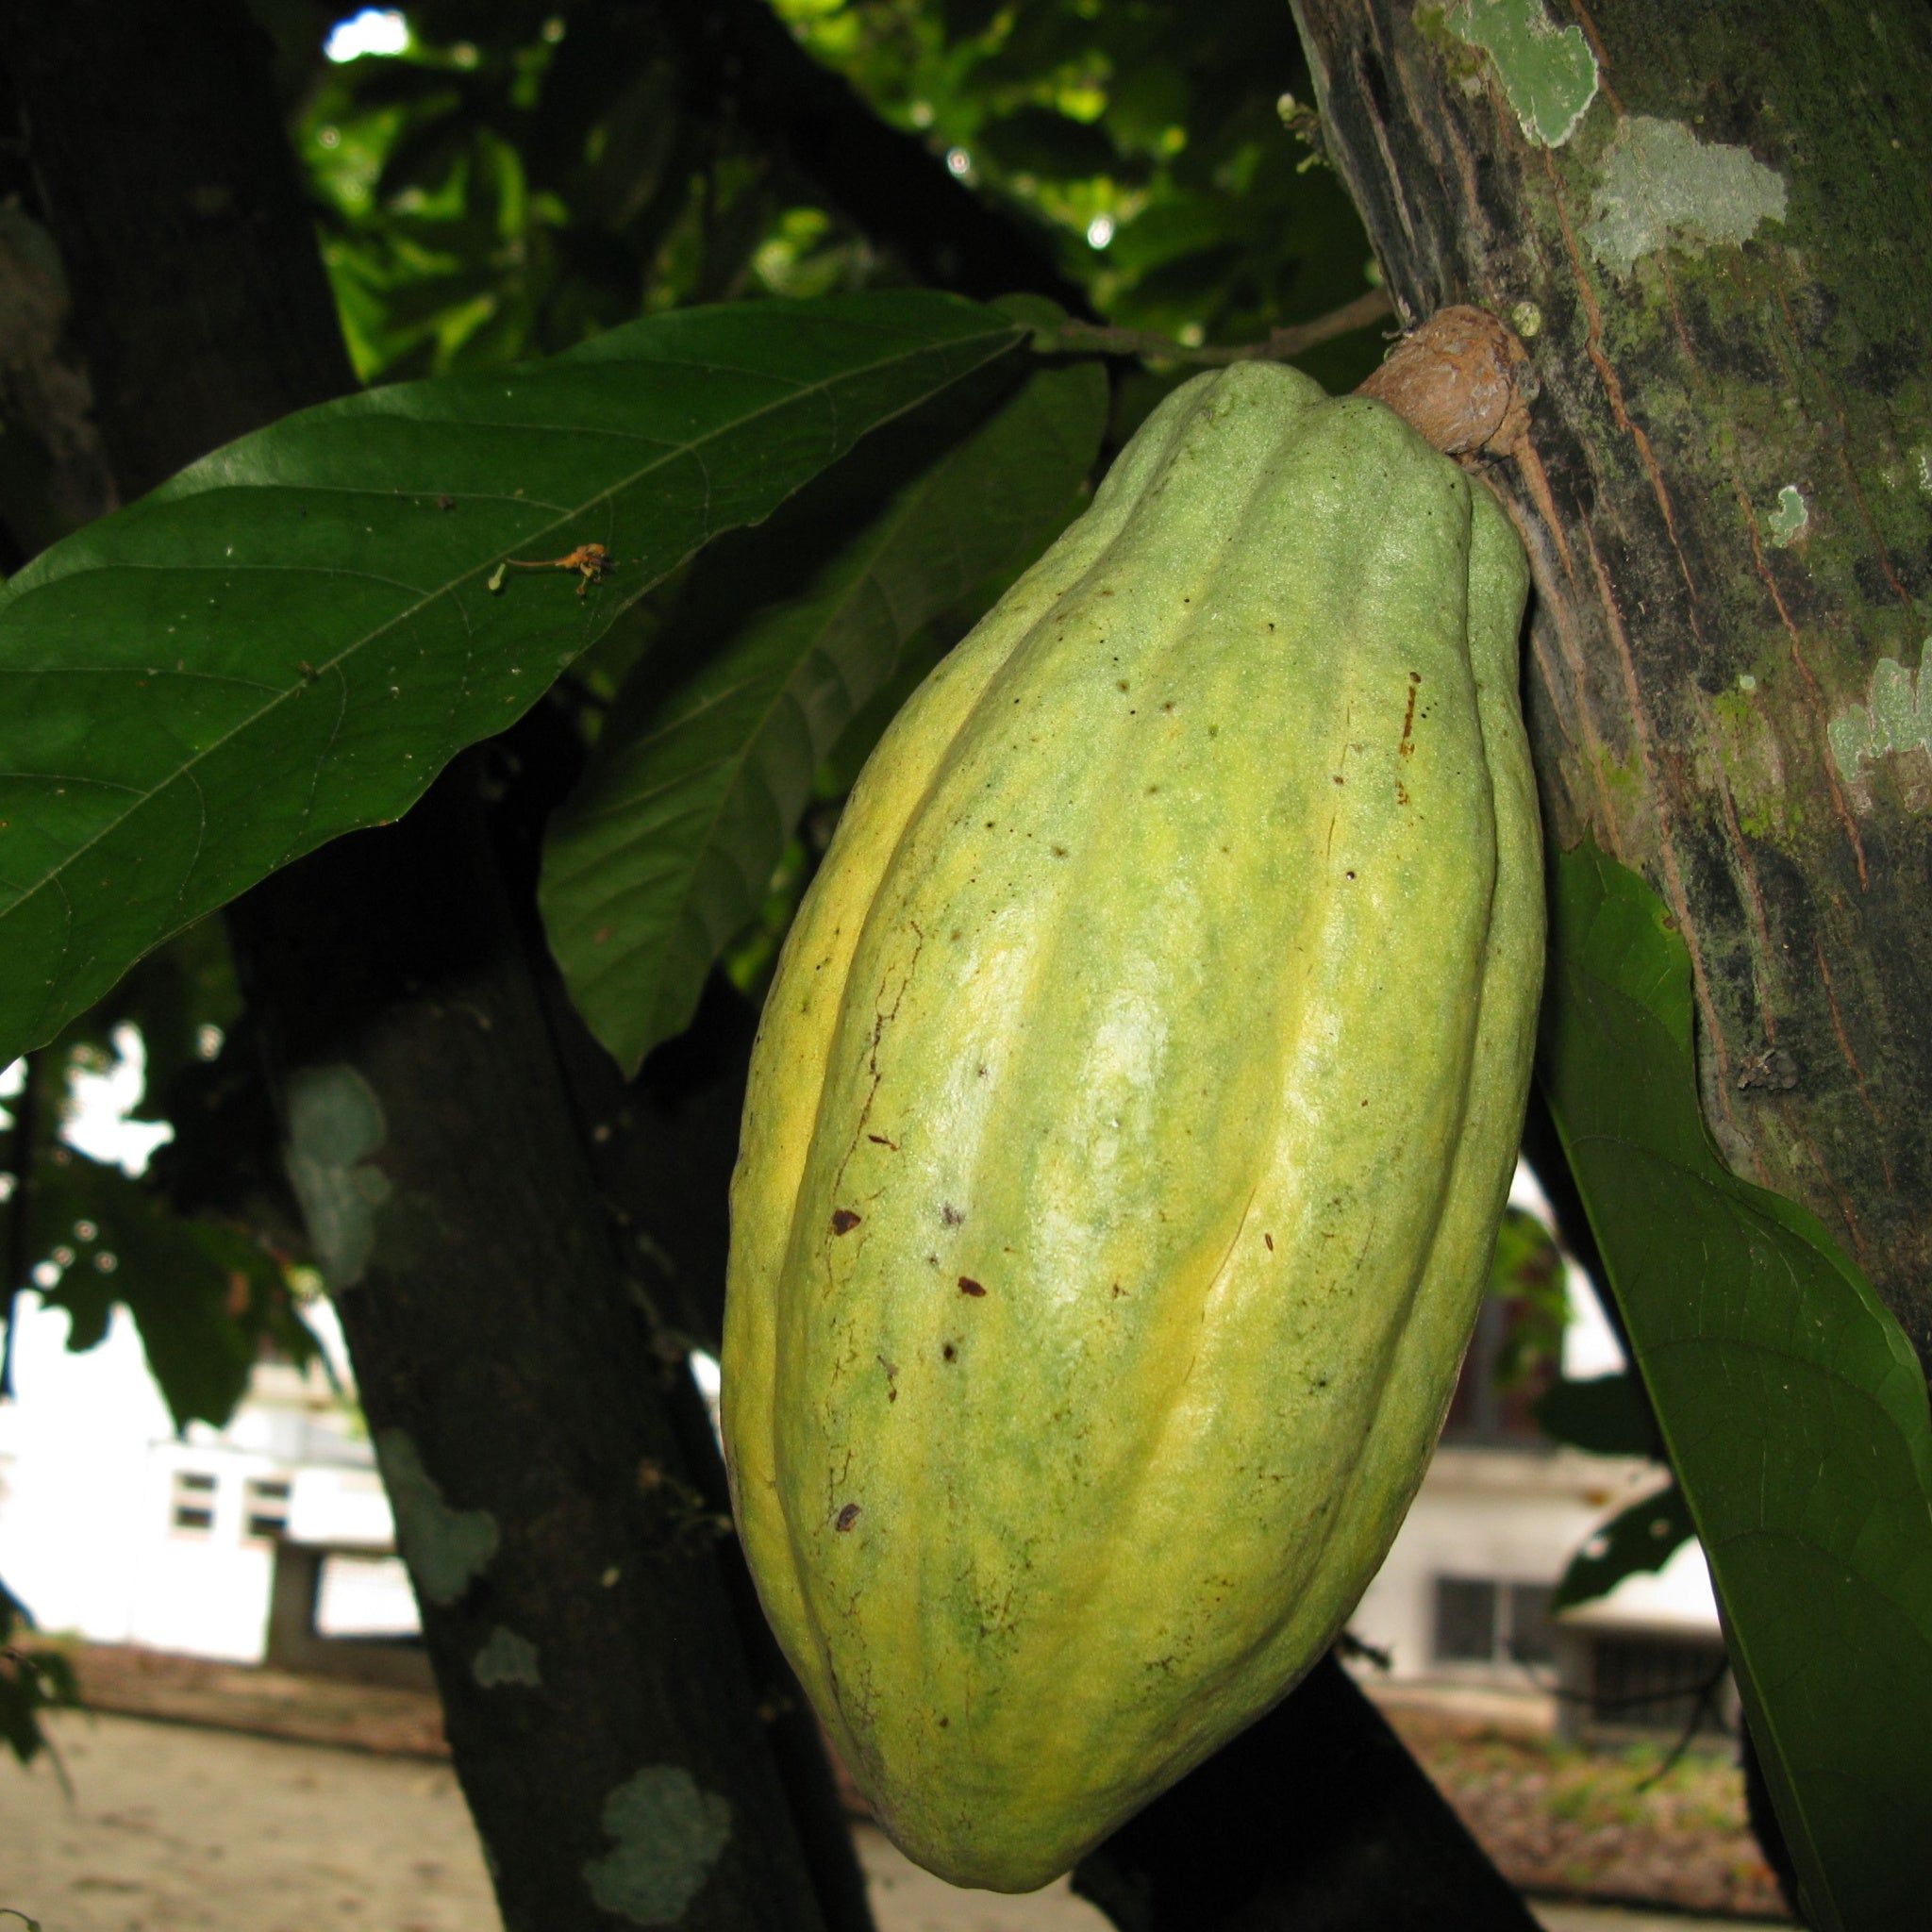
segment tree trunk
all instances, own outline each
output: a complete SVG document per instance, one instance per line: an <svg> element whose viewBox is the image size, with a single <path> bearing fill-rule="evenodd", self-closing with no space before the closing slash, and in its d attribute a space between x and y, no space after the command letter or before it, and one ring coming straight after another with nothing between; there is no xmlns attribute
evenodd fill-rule
<svg viewBox="0 0 1932 1932"><path fill-rule="evenodd" d="M1527 681L1531 730L1551 846L1567 849L1586 834L1649 877L1679 924L1693 961L1705 1117L1736 1171L1812 1208L1862 1265L1922 1354L1932 1363L1932 952L1923 931L1932 886L1932 698L1921 710L1915 680L1932 594L1932 14L1912 0L1836 8L1807 0L1712 0L1692 9L1641 0L1294 1L1333 158L1363 214L1392 292L1411 322L1455 301L1486 307L1524 336L1541 386L1528 451L1490 473L1528 544L1537 588Z"/></svg>
<svg viewBox="0 0 1932 1932"><path fill-rule="evenodd" d="M262 885L235 909L248 990L272 1015L293 1171L357 1363L361 1395L420 1605L454 1755L511 1932L589 1932L628 1920L718 1929L823 1924L759 1719L777 1715L783 1687L753 1684L718 1562L729 1524L691 1474L709 1430L682 1358L654 1352L654 1323L633 1296L558 1072L552 1036L478 808L479 761L466 756L398 827L341 840Z"/></svg>
<svg viewBox="0 0 1932 1932"><path fill-rule="evenodd" d="M1537 1921L1343 1666L1331 1655L1322 1658L1291 1696L1123 1826L1075 1869L1074 1888L1102 1907L1124 1932L1537 1932Z"/></svg>
<svg viewBox="0 0 1932 1932"><path fill-rule="evenodd" d="M243 902L233 922L253 1002L279 1052L285 1119L318 1250L342 1290L341 1307L419 1600L455 1757L511 1932L581 1932L638 1923L865 1932L864 1889L811 1725L756 1613L734 1542L718 1533L722 1486L708 1424L686 1373L656 1348L564 1075L542 988L476 799L477 762L464 759L403 826L338 842ZM293 159L278 121L262 39L241 0L188 0L165 11L83 0L51 10L9 1L0 18L42 208L64 258L108 451L129 496L229 438L353 386ZM647 1197L634 1220L675 1219L683 1203Z"/></svg>

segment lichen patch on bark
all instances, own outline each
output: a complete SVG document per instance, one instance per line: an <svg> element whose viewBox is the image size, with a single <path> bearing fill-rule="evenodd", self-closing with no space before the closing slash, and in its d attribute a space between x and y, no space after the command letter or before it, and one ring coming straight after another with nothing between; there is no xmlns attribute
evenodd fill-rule
<svg viewBox="0 0 1932 1932"><path fill-rule="evenodd" d="M512 1685L534 1689L541 1687L538 1647L525 1637L502 1624L495 1625L473 1660L473 1674L480 1688L491 1689Z"/></svg>
<svg viewBox="0 0 1932 1932"><path fill-rule="evenodd" d="M1628 117L1603 160L1585 241L1594 258L1621 278L1629 275L1638 258L1671 246L1697 256L1715 244L1742 245L1768 221L1784 223L1788 199L1785 179L1741 146L1703 142L1690 127L1677 122L1640 115Z"/></svg>
<svg viewBox="0 0 1932 1932"><path fill-rule="evenodd" d="M360 1281L375 1248L376 1211L393 1192L388 1177L369 1161L388 1141L385 1113L369 1083L353 1066L340 1064L301 1069L290 1078L287 1102L288 1141L284 1155L285 1168L301 1208L319 1270L331 1292L340 1292Z"/></svg>
<svg viewBox="0 0 1932 1932"><path fill-rule="evenodd" d="M602 1811L603 1831L615 1841L612 1849L584 1865L584 1876L593 1901L602 1908L644 1925L677 1924L705 1883L731 1835L730 1805L724 1797L701 1788L689 1771L667 1763L645 1766L608 1795Z"/></svg>
<svg viewBox="0 0 1932 1932"><path fill-rule="evenodd" d="M1526 139L1544 147L1560 147L1572 137L1599 91L1598 64L1579 26L1557 29L1541 0L1468 0L1467 6L1450 11L1445 24L1456 38L1489 54Z"/></svg>
<svg viewBox="0 0 1932 1932"><path fill-rule="evenodd" d="M1932 638L1923 646L1921 671L1916 676L1895 658L1883 656L1874 668L1865 705L1853 705L1830 721L1827 734L1835 761L1857 809L1868 814L1874 808L1865 766L1888 756L1917 752L1932 756L1932 707L1928 707L1924 670L1924 651L1932 650ZM1901 791L1907 808L1922 809L1932 801L1924 785L1907 779Z"/></svg>
<svg viewBox="0 0 1932 1932"><path fill-rule="evenodd" d="M495 1519L488 1510L453 1508L425 1466L413 1439L401 1428L379 1430L373 1442L394 1516L398 1544L417 1591L434 1605L456 1603L497 1552L500 1532Z"/></svg>

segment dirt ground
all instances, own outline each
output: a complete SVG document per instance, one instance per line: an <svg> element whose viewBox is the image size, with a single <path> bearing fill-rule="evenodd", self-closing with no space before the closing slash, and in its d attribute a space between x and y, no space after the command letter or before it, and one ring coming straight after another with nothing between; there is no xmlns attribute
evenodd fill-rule
<svg viewBox="0 0 1932 1932"><path fill-rule="evenodd" d="M49 1725L75 1788L71 1804L44 1757L28 1771L0 1759L0 1906L32 1916L45 1932L488 1932L498 1924L475 1838L450 1769L437 1761L123 1716L61 1714ZM1060 1885L1024 1898L956 1890L908 1863L874 1828L858 1829L880 1932L1107 1932L1108 1921ZM1538 1906L1549 1932L1694 1932L1696 1921L1571 1905ZM1740 1920L1726 1919L1721 1932L1748 1932Z"/></svg>
<svg viewBox="0 0 1932 1932"><path fill-rule="evenodd" d="M1524 1891L1581 1894L1606 1901L1655 1901L1670 1909L1788 1921L1777 1887L1747 1823L1742 1776L1730 1746L1676 1753L1654 1739L1590 1749L1420 1707L1389 1707L1386 1712L1411 1751L1498 1866Z"/></svg>
<svg viewBox="0 0 1932 1932"><path fill-rule="evenodd" d="M0 1762L0 1904L38 1919L45 1932L160 1932L192 1927L231 1932L316 1932L323 1927L368 1927L378 1932L480 1932L497 1920L471 1822L448 1765L107 1715L62 1714L47 1724L75 1790L71 1806L44 1756L27 1770Z"/></svg>
<svg viewBox="0 0 1932 1932"><path fill-rule="evenodd" d="M0 1905L37 1919L44 1932L488 1932L499 1924L472 1824L447 1764L120 1716L60 1714L48 1724L75 1790L71 1806L44 1757L27 1771L0 1758ZM1108 1922L1061 1885L1022 1899L958 1891L908 1863L874 1828L859 1829L880 1932L1107 1932Z"/></svg>

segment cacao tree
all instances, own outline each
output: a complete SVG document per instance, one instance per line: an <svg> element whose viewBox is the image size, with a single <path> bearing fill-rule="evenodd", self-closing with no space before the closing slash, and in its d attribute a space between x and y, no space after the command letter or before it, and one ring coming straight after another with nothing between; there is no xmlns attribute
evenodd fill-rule
<svg viewBox="0 0 1932 1932"><path fill-rule="evenodd" d="M58 249L74 311L66 357L92 379L99 446L67 460L70 525L114 481L128 508L56 542L47 492L0 478L19 573L0 600L0 662L8 672L0 1059L103 1021L129 967L153 974L223 908L244 1007L212 1075L182 1064L174 1204L306 1248L336 1293L419 1599L458 1765L510 1925L864 1925L866 1906L810 1720L769 1640L723 1519L722 1472L683 1357L717 1333L724 1206L756 988L852 766L907 688L1072 512L1099 450L1211 332L1242 342L1343 304L1318 373L1344 388L1374 361L1374 311L1333 177L1225 150L1194 178L1148 86L1116 103L1154 205L1205 244L1084 278L1035 211L1100 82L1052 39L1078 8L948 9L849 63L907 122L894 128L756 1L537 12L424 8L429 58L366 82L394 193L357 186L355 102L302 103L323 15L207 0L152 16L84 0L0 13L26 195ZM1927 1353L1917 907L1926 749L1911 666L1932 518L1924 288L1932 32L1907 0L1849 15L1483 0L1415 8L1300 5L1306 78L1277 8L1237 8L1224 74L1265 45L1280 70L1241 112L1300 87L1406 324L1474 301L1523 339L1530 425L1486 463L1536 574L1526 687L1554 871L1556 947L1541 1085L1577 1187L1568 1232L1596 1242L1721 1592L1754 1737L1814 1924L1907 1924L1931 1841L1913 1720L1932 1686L1932 1439L1914 1346ZM1526 1925L1525 1913L1335 1663L1101 1848L1081 1881L1121 1924ZM982 158L923 138L912 97L974 33L988 62ZM493 187L492 242L409 282L450 171ZM1201 253L1280 267L1253 221L1273 195L1322 238L1320 273L1186 277ZM17 1114L11 1290L63 1207ZM769 233L766 289L816 264L861 293L787 306L741 298ZM1117 184L1047 209L1096 251L1135 214ZM323 275L276 86L327 204ZM1072 350L1140 351L1158 330L1163 375L1115 375ZM169 1384L179 1413L219 1414L234 1376ZM1004 34L1057 77L1003 97ZM512 1682L475 1664L505 1633L529 1655ZM809 192L832 225L784 227L786 196ZM619 98L633 142L581 136ZM502 60L462 36L488 17Z"/></svg>
<svg viewBox="0 0 1932 1932"><path fill-rule="evenodd" d="M1904 1342L1932 1360L1924 1249L1932 1178L1918 1097L1927 1077L1916 923L1926 841L1909 663L1923 641L1932 498L1924 466L1932 312L1907 262L1932 214L1913 104L1932 86L1932 41L1923 10L1592 8L1562 21L1538 4L1408 8L1297 4L1329 142L1407 314L1470 299L1530 330L1539 392L1529 443L1496 477L1530 549L1538 585L1527 683L1544 807L1556 849L1589 841L1645 873L1670 941L1618 933L1634 897L1580 854L1559 883L1549 1092L1722 1595L1747 1712L1818 1923L1904 1923L1922 1867L1894 1849L1923 1836L1919 1740L1895 1713L1926 1704L1924 1396ZM1694 1033L1685 996L1611 1010L1671 954L1690 969L1701 1114L1723 1161L1707 1147L1685 1095L1660 1103L1639 1038L1681 1063Z"/></svg>

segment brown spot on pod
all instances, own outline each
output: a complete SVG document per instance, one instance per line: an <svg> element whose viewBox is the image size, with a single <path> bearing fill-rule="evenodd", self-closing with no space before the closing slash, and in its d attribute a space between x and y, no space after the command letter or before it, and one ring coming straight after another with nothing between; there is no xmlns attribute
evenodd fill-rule
<svg viewBox="0 0 1932 1932"><path fill-rule="evenodd" d="M974 1297L984 1297L987 1291L981 1283L970 1277L962 1275L958 1278L958 1286L962 1293Z"/></svg>
<svg viewBox="0 0 1932 1932"><path fill-rule="evenodd" d="M856 1503L847 1503L840 1511L835 1523L835 1529L841 1533L850 1531L861 1513L860 1507Z"/></svg>
<svg viewBox="0 0 1932 1932"><path fill-rule="evenodd" d="M849 1208L838 1208L831 1215L830 1224L834 1235L842 1236L860 1224L861 1216Z"/></svg>

